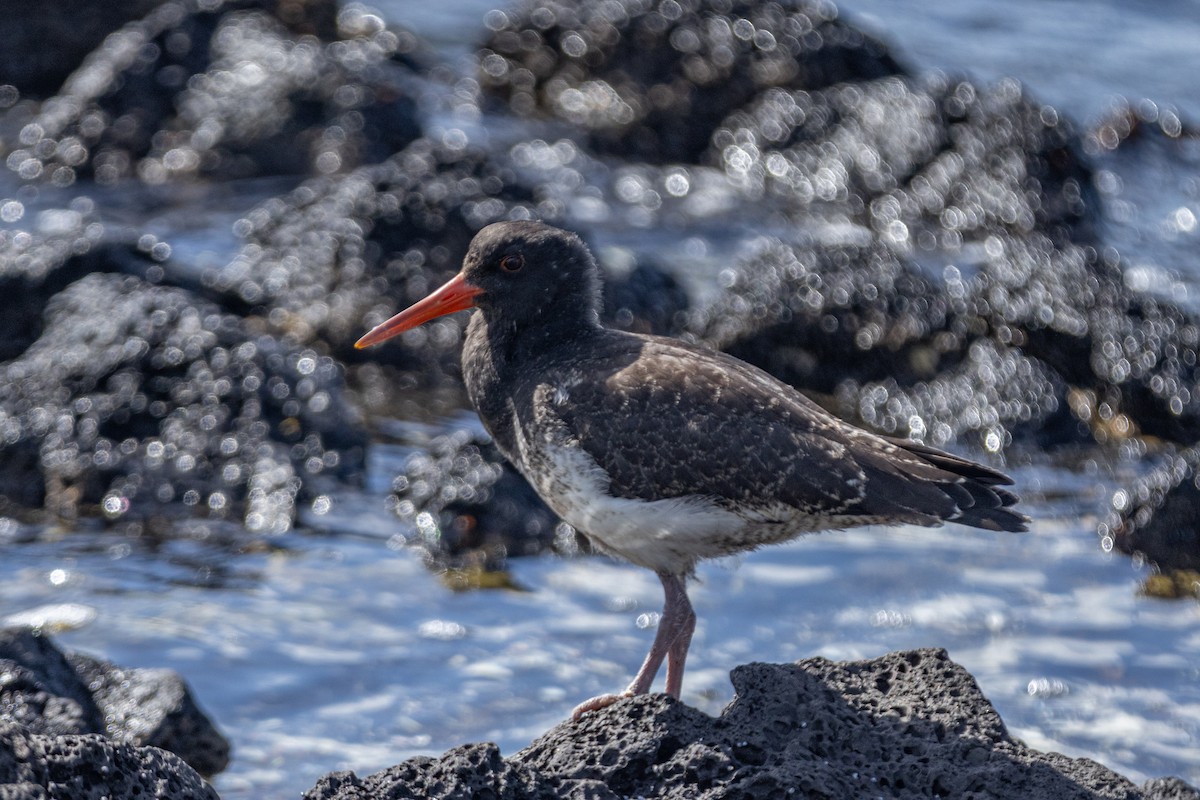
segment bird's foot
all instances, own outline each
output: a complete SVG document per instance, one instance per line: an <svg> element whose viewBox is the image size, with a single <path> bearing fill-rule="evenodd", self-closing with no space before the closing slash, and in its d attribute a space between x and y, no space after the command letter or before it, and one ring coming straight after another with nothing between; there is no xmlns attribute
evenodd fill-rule
<svg viewBox="0 0 1200 800"><path fill-rule="evenodd" d="M623 699L634 696L636 693L628 689L619 693L610 693L594 697L581 703L574 708L572 712L572 720L578 722L583 715L589 712L601 710Z"/></svg>

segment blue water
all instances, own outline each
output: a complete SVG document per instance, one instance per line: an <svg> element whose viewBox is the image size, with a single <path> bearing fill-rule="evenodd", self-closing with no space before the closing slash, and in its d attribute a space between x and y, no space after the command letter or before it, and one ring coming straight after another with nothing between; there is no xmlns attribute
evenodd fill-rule
<svg viewBox="0 0 1200 800"><path fill-rule="evenodd" d="M383 507L384 492L405 451L380 442L372 451L366 491L331 495L331 508L306 511L302 528L238 556L211 535L151 546L82 530L31 532L0 522L0 617L19 614L58 627L60 643L132 666L176 668L188 679L202 704L234 743L234 762L214 783L224 798L294 798L326 771L350 768L364 773L470 741L493 740L510 754L565 717L578 700L625 685L649 645L662 591L647 571L600 559L547 557L512 561L513 581L524 590L454 593L424 567L418 554L399 545L399 524ZM1014 734L1033 746L1096 759L1135 780L1173 773L1200 785L1200 603L1151 600L1137 594L1147 568L1100 549L1094 530L1113 490L1136 474L1137 465L1109 462L1096 452L1071 469L1040 464L1009 464L1035 524L1028 535L993 534L955 529L872 529L825 535L702 567L693 595L699 619L683 700L713 714L731 697L727 670L746 661L871 657L898 648L940 646L971 670ZM1082 124L1103 117L1114 96L1147 97L1200 121L1200 2L1010 2L920 3L913 0L864 0L843 12L877 31L915 68L968 73L985 82L1012 75ZM1200 168L1177 154L1146 152L1141 163L1111 166L1130 191L1113 198L1110 230L1131 268L1130 283L1184 302L1195 300L1197 235L1180 210L1200 216ZM450 57L464 57L490 1L449 0L440 4L385 2L384 13L427 36ZM161 237L218 263L232 249L228 213L155 218ZM1141 167L1168 179L1138 182ZM444 425L471 424L458 415Z"/></svg>

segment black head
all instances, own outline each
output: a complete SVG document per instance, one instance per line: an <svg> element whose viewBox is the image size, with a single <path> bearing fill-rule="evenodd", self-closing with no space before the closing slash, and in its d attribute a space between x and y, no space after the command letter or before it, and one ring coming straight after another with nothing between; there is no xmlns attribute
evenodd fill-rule
<svg viewBox="0 0 1200 800"><path fill-rule="evenodd" d="M474 236L459 273L431 295L373 329L355 344L360 348L376 344L439 316L477 306L495 329L507 331L507 335L568 336L574 332L599 327L600 283L596 263L579 236L537 221L510 221L490 224Z"/></svg>
<svg viewBox="0 0 1200 800"><path fill-rule="evenodd" d="M536 221L508 221L488 225L475 236L464 259L461 274L465 282L479 290L473 301L489 318L502 319L519 327L552 324L556 321L582 322L589 325L597 325L600 300L600 281L594 259L585 244L576 234Z"/></svg>

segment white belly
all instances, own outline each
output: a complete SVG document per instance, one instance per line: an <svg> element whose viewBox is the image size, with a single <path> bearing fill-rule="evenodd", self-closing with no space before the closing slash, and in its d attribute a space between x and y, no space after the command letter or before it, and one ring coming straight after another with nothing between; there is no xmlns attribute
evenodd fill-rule
<svg viewBox="0 0 1200 800"><path fill-rule="evenodd" d="M735 512L703 497L644 500L610 496L608 475L580 448L541 442L537 447L518 434L517 441L528 478L546 503L564 520L586 535L599 549L655 571L686 575L700 559L717 557L790 538L810 528L798 523L794 509L779 509L781 514Z"/></svg>

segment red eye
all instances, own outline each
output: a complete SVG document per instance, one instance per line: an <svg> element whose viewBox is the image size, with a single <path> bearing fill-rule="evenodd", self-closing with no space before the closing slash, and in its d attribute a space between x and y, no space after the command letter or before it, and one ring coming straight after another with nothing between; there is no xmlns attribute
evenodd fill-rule
<svg viewBox="0 0 1200 800"><path fill-rule="evenodd" d="M514 273L523 268L525 261L523 256L519 254L504 256L500 262L500 268L506 272Z"/></svg>

